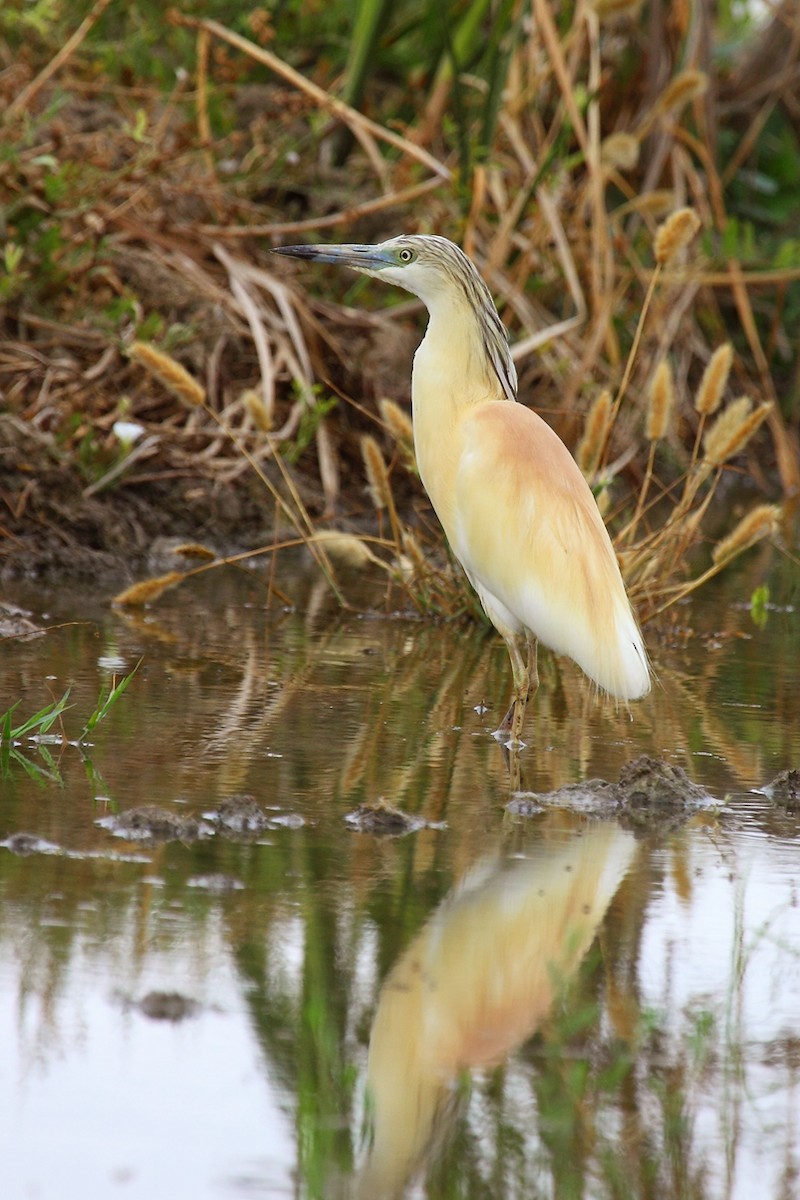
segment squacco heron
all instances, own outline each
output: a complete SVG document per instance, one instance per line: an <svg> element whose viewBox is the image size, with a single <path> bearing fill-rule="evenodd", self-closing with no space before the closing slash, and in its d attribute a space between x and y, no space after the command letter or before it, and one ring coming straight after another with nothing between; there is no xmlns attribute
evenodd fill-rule
<svg viewBox="0 0 800 1200"><path fill-rule="evenodd" d="M589 486L563 442L541 417L517 400L517 377L506 332L486 285L470 260L455 244L439 236L400 236L376 245L316 245L280 247L277 252L293 257L341 265L396 285L420 297L430 313L426 333L415 354L412 375L412 410L415 448L419 474L452 549L462 565L491 622L506 642L513 670L513 700L497 734L519 745L527 701L538 686L537 641L573 659L599 688L621 700L637 700L650 690L650 673L642 637L628 599L613 546Z"/></svg>

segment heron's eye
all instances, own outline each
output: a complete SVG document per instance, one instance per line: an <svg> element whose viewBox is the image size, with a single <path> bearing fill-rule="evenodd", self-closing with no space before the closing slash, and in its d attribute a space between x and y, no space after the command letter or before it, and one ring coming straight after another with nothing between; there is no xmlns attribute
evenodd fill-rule
<svg viewBox="0 0 800 1200"><path fill-rule="evenodd" d="M414 258L414 252L409 248L404 248L399 251L398 258L403 263L410 263Z"/></svg>

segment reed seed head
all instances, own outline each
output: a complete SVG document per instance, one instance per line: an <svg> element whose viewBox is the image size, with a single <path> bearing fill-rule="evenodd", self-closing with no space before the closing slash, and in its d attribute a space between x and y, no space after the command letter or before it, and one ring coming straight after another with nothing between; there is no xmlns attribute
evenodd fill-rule
<svg viewBox="0 0 800 1200"><path fill-rule="evenodd" d="M742 450L770 411L771 403L766 401L753 410L750 399L745 395L734 400L722 411L708 430L703 440L705 461L712 466L720 466L729 459Z"/></svg>
<svg viewBox="0 0 800 1200"><path fill-rule="evenodd" d="M676 75L667 85L658 100L656 107L656 111L661 114L679 109L706 92L708 85L708 76L700 70L689 68Z"/></svg>
<svg viewBox="0 0 800 1200"><path fill-rule="evenodd" d="M406 411L393 400L385 398L379 402L379 409L382 419L392 437L400 449L406 468L411 471L416 471L416 459L414 445L413 425L410 417Z"/></svg>
<svg viewBox="0 0 800 1200"><path fill-rule="evenodd" d="M363 435L360 444L362 456L364 463L370 497L376 510L381 511L391 505L391 494L386 465L376 439L370 435Z"/></svg>
<svg viewBox="0 0 800 1200"><path fill-rule="evenodd" d="M695 407L698 413L705 415L713 414L718 408L727 385L733 359L733 349L731 343L725 343L716 349L705 369L695 400Z"/></svg>
<svg viewBox="0 0 800 1200"><path fill-rule="evenodd" d="M132 344L129 350L129 356L139 362L181 401L192 407L201 406L206 402L205 390L184 367L168 354L147 343L138 341Z"/></svg>
<svg viewBox="0 0 800 1200"><path fill-rule="evenodd" d="M242 395L245 407L247 411L257 428L266 433L270 432L272 425L271 417L266 405L256 391L252 389L246 389Z"/></svg>
<svg viewBox="0 0 800 1200"><path fill-rule="evenodd" d="M184 573L175 571L136 583L114 596L112 603L120 606L137 607L142 606L159 598L165 591L181 582L185 577Z"/></svg>
<svg viewBox="0 0 800 1200"><path fill-rule="evenodd" d="M605 166L625 171L633 169L637 164L639 159L640 145L639 139L634 135L622 131L611 135L604 139L600 147L601 161Z"/></svg>
<svg viewBox="0 0 800 1200"><path fill-rule="evenodd" d="M672 213L657 229L654 244L655 261L660 265L666 265L677 253L688 245L699 229L701 222L693 208L683 207Z"/></svg>
<svg viewBox="0 0 800 1200"><path fill-rule="evenodd" d="M589 478L593 477L596 471L600 456L607 440L612 406L612 395L607 388L599 393L587 415L584 433L577 449L577 462L582 472Z"/></svg>
<svg viewBox="0 0 800 1200"><path fill-rule="evenodd" d="M672 370L668 360L664 359L658 364L651 381L645 431L646 438L651 442L663 438L668 428L675 401L675 392Z"/></svg>
<svg viewBox="0 0 800 1200"><path fill-rule="evenodd" d="M315 543L321 544L330 555L346 565L358 568L362 568L371 563L380 562L361 538L349 533L332 530L322 530L315 533L312 539Z"/></svg>
<svg viewBox="0 0 800 1200"><path fill-rule="evenodd" d="M730 533L715 546L712 555L713 562L718 565L729 560L736 555L764 538L773 536L777 531L781 515L781 507L776 505L763 504L758 506L745 515Z"/></svg>

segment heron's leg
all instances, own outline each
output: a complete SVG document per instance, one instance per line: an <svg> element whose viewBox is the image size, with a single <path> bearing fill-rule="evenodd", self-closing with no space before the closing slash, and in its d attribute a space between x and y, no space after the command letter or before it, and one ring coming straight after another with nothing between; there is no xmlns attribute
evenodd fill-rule
<svg viewBox="0 0 800 1200"><path fill-rule="evenodd" d="M511 743L519 743L527 701L532 682L530 671L531 664L533 665L534 677L533 691L538 685L538 676L536 672L536 641L527 640L524 635L508 635L505 639L511 661L513 677L514 691L512 702L497 732L503 735L510 733Z"/></svg>

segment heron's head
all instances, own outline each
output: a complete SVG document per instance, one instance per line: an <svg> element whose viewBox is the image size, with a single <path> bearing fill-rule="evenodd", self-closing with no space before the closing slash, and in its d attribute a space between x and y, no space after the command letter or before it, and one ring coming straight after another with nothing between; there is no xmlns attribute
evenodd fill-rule
<svg viewBox="0 0 800 1200"><path fill-rule="evenodd" d="M451 314L455 306L460 316L474 318L470 326L476 331L478 348L485 351L488 372L497 376L505 396L512 401L516 396L517 376L509 350L507 333L498 315L488 288L470 259L452 241L436 235L403 235L375 245L325 245L291 246L276 248L277 253L312 261L342 265L401 287L419 297L433 316L436 312Z"/></svg>
<svg viewBox="0 0 800 1200"><path fill-rule="evenodd" d="M457 295L462 292L465 278L480 279L471 262L455 244L442 237L430 235L403 235L375 245L305 245L274 248L276 253L317 262L338 264L401 287L417 296L429 307L437 298L450 293Z"/></svg>

